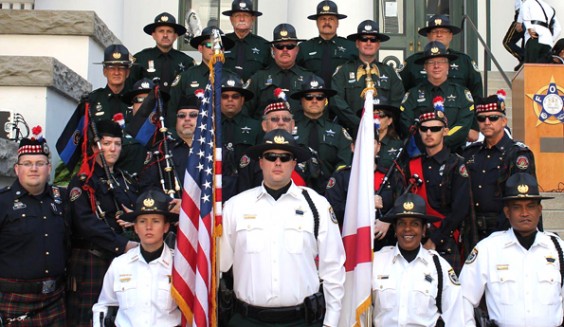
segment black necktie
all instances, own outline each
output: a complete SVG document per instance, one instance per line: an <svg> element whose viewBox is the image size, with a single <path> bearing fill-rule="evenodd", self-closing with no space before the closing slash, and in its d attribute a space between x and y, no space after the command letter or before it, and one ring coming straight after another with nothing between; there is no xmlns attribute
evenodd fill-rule
<svg viewBox="0 0 564 327"><path fill-rule="evenodd" d="M169 54L167 53L166 53L162 55L163 57L161 68L161 82L163 86L166 90L168 90L172 81L173 77L172 74L172 61Z"/></svg>
<svg viewBox="0 0 564 327"><path fill-rule="evenodd" d="M282 76L281 80L280 85L281 88L287 90L291 90L291 72L288 70L282 70L281 72Z"/></svg>
<svg viewBox="0 0 564 327"><path fill-rule="evenodd" d="M319 133L318 124L317 120L310 120L310 127L308 143L309 147L316 151L317 153L319 150Z"/></svg>
<svg viewBox="0 0 564 327"><path fill-rule="evenodd" d="M245 61L245 44L243 40L241 39L237 39L236 45L237 49L236 60L236 64L235 69L236 67L237 71L242 71L243 69L243 65Z"/></svg>
<svg viewBox="0 0 564 327"><path fill-rule="evenodd" d="M326 87L330 88L331 84L332 72L333 74L331 63L331 54L332 50L331 45L331 41L322 41L322 50L321 69L319 72L319 76L324 80Z"/></svg>

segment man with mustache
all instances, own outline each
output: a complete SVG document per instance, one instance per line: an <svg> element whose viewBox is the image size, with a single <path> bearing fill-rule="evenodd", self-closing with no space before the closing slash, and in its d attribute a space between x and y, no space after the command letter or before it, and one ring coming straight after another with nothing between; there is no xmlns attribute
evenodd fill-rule
<svg viewBox="0 0 564 327"><path fill-rule="evenodd" d="M358 56L358 52L353 42L337 35L337 30L339 26L339 20L346 18L347 16L339 13L337 5L332 1L321 1L317 6L317 14L306 17L311 20L315 20L319 32L319 36L302 43L300 49L297 60L298 64L320 76L324 81L325 85L329 88L331 87L331 77L337 66L344 64L347 61L353 59Z"/></svg>
<svg viewBox="0 0 564 327"><path fill-rule="evenodd" d="M183 52L173 48L174 43L179 35L183 35L187 32L185 27L176 23L175 17L169 13L163 12L155 17L154 23L146 25L143 30L147 34L152 36L156 43L155 47L145 49L135 54L135 63L132 69L129 80L129 85L143 78L148 78L152 80L156 77L160 78L164 90L168 91L176 76L186 69L194 65L194 59Z"/></svg>
<svg viewBox="0 0 564 327"><path fill-rule="evenodd" d="M252 0L234 0L232 3L232 9L227 11L222 12L223 15L228 16L235 32L226 34L226 37L232 40L236 44L233 48L225 51L225 61L224 68L228 69L238 74L245 81L257 71L264 68L273 61L270 55L269 42L265 39L251 32L257 17L262 15L261 12L253 10L253 4Z"/></svg>

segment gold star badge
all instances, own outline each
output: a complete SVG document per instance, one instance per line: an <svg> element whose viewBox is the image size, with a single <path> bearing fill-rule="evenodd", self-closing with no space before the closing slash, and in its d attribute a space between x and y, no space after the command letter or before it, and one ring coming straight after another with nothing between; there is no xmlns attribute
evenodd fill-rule
<svg viewBox="0 0 564 327"><path fill-rule="evenodd" d="M288 143L283 136L282 136L279 135L274 137L274 143L279 144L283 144Z"/></svg>
<svg viewBox="0 0 564 327"><path fill-rule="evenodd" d="M323 7L323 11L329 11L330 9L330 7L326 5L324 6Z"/></svg>
<svg viewBox="0 0 564 327"><path fill-rule="evenodd" d="M435 25L442 25L442 19L435 19Z"/></svg>
<svg viewBox="0 0 564 327"><path fill-rule="evenodd" d="M118 52L114 52L112 55L113 58L116 59L120 59L122 55L122 54Z"/></svg>
<svg viewBox="0 0 564 327"><path fill-rule="evenodd" d="M146 208L150 208L154 206L154 200L152 198L148 198L143 201L143 204Z"/></svg>
<svg viewBox="0 0 564 327"><path fill-rule="evenodd" d="M160 20L163 22L167 22L169 18L167 17L169 16L162 15Z"/></svg>
<svg viewBox="0 0 564 327"><path fill-rule="evenodd" d="M517 189L519 193L523 194L527 194L529 189L530 188L526 185L522 184L520 185L518 185Z"/></svg>
<svg viewBox="0 0 564 327"><path fill-rule="evenodd" d="M404 202L403 206L404 210L409 211L413 210L414 206L414 203L410 201L406 202Z"/></svg>
<svg viewBox="0 0 564 327"><path fill-rule="evenodd" d="M280 33L280 34L282 37L286 37L288 34L288 33L286 30L282 30Z"/></svg>

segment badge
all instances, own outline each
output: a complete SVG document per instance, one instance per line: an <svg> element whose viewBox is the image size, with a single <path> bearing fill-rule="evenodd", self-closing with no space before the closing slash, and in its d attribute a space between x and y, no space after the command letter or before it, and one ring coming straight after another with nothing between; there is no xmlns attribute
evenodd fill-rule
<svg viewBox="0 0 564 327"><path fill-rule="evenodd" d="M352 140L353 140L351 136L344 127L343 129L342 127L342 130L344 137L348 140L352 142Z"/></svg>
<svg viewBox="0 0 564 327"><path fill-rule="evenodd" d="M240 160L239 166L240 168L244 168L249 165L251 161L249 156L245 155L243 155Z"/></svg>
<svg viewBox="0 0 564 327"><path fill-rule="evenodd" d="M546 257L547 264L548 263L552 264L555 263L555 258L550 256L548 257Z"/></svg>
<svg viewBox="0 0 564 327"><path fill-rule="evenodd" d="M14 211L26 208L27 207L24 203L17 201L19 202L14 202L13 209Z"/></svg>
<svg viewBox="0 0 564 327"><path fill-rule="evenodd" d="M448 271L448 275L451 282L455 285L460 285L460 283L456 274L452 268Z"/></svg>
<svg viewBox="0 0 564 327"><path fill-rule="evenodd" d="M147 67L147 72L152 73L156 72L156 70L154 66L154 61L152 60L148 60L148 65L147 63L148 69Z"/></svg>
<svg viewBox="0 0 564 327"><path fill-rule="evenodd" d="M179 73L175 78L171 84L171 87L173 87L177 86L181 79L181 75Z"/></svg>
<svg viewBox="0 0 564 327"><path fill-rule="evenodd" d="M101 111L102 110L102 106L100 102L98 102L95 107L96 112L97 111Z"/></svg>
<svg viewBox="0 0 564 327"><path fill-rule="evenodd" d="M253 54L259 54L260 52L260 50L259 49L255 47L256 48L252 48L251 50Z"/></svg>
<svg viewBox="0 0 564 327"><path fill-rule="evenodd" d="M241 133L244 134L250 134L250 131L253 129L249 128L251 127L245 126L241 128Z"/></svg>
<svg viewBox="0 0 564 327"><path fill-rule="evenodd" d="M329 137L333 137L335 136L335 132L331 129L329 129L325 131L325 135Z"/></svg>
<svg viewBox="0 0 564 327"><path fill-rule="evenodd" d="M63 203L62 202L60 191L58 187L54 186L52 186L52 190L53 196L55 203L59 204Z"/></svg>
<svg viewBox="0 0 564 327"><path fill-rule="evenodd" d="M326 189L330 189L335 186L336 182L336 179L333 177L331 177L328 182L326 188Z"/></svg>
<svg viewBox="0 0 564 327"><path fill-rule="evenodd" d="M479 72L479 68L476 62L474 61L472 61L472 65L476 72Z"/></svg>
<svg viewBox="0 0 564 327"><path fill-rule="evenodd" d="M353 80L356 80L355 73L356 72L349 72L349 79L351 80L355 79Z"/></svg>
<svg viewBox="0 0 564 327"><path fill-rule="evenodd" d="M331 221L336 224L338 224L338 221L335 213L332 207L330 205L329 210L329 214L331 218Z"/></svg>
<svg viewBox="0 0 564 327"><path fill-rule="evenodd" d="M470 91L466 89L465 91L465 95L467 100L472 103L474 102L472 95Z"/></svg>
<svg viewBox="0 0 564 327"><path fill-rule="evenodd" d="M452 95L447 96L447 100L450 101L456 101L456 97L457 98L455 95L451 94Z"/></svg>
<svg viewBox="0 0 564 327"><path fill-rule="evenodd" d="M524 170L528 169L529 165L529 161L527 157L523 155L520 156L516 158L516 165L520 170Z"/></svg>
<svg viewBox="0 0 564 327"><path fill-rule="evenodd" d="M302 216L304 215L304 211L300 209L296 209L295 212L296 215Z"/></svg>
<svg viewBox="0 0 564 327"><path fill-rule="evenodd" d="M75 188L72 188L69 194L69 198L71 202L75 201L77 199L81 196L82 192L81 188L77 187L73 187Z"/></svg>
<svg viewBox="0 0 564 327"><path fill-rule="evenodd" d="M468 177L468 175L466 167L463 163L459 168L459 174L463 177Z"/></svg>
<svg viewBox="0 0 564 327"><path fill-rule="evenodd" d="M199 87L199 82L197 81L193 81L190 83L190 87L196 88L194 87Z"/></svg>
<svg viewBox="0 0 564 327"><path fill-rule="evenodd" d="M465 262L465 264L469 264L473 263L476 259L478 255L478 251L475 247L470 254L468 256Z"/></svg>
<svg viewBox="0 0 564 327"><path fill-rule="evenodd" d="M459 65L455 64L457 63L453 63L450 65L450 69L453 70L457 70L459 69Z"/></svg>
<svg viewBox="0 0 564 327"><path fill-rule="evenodd" d="M428 283L432 283L433 279L433 277L429 274L425 274L425 281L430 282Z"/></svg>

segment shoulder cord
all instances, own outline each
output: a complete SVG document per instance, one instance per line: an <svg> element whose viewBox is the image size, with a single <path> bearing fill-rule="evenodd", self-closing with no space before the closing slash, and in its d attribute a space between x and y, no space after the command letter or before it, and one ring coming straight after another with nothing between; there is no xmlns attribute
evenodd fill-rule
<svg viewBox="0 0 564 327"><path fill-rule="evenodd" d="M438 256L433 254L433 260L436 267L438 278L438 290L436 300L436 305L440 314L442 314L442 298L443 278L443 274L442 270Z"/></svg>
<svg viewBox="0 0 564 327"><path fill-rule="evenodd" d="M558 253L559 264L561 277L561 288L564 284L564 256L563 251L560 245L556 236L552 235L550 235L550 237L553 242Z"/></svg>
<svg viewBox="0 0 564 327"><path fill-rule="evenodd" d="M319 227L319 213L315 205L307 191L304 189L302 189L302 193L304 196L309 205L311 210L314 217L314 234L316 241L318 237Z"/></svg>

